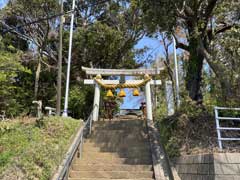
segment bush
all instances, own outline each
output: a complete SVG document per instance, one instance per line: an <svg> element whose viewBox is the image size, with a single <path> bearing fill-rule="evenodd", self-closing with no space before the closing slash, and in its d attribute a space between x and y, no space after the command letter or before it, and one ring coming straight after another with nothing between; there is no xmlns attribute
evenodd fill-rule
<svg viewBox="0 0 240 180"><path fill-rule="evenodd" d="M69 96L69 109L71 112L71 116L78 119L80 118L84 119L88 116L92 109L93 99L94 94L93 89L93 88L81 85L76 85L71 88Z"/></svg>
<svg viewBox="0 0 240 180"><path fill-rule="evenodd" d="M202 149L209 148L209 137L212 141L216 137L215 124L213 113L208 111L204 106L200 105L195 102L188 99L183 100L180 108L174 115L166 117L159 118L159 119L156 123L160 133L161 139L170 157L178 156L182 153L190 153L196 148Z"/></svg>

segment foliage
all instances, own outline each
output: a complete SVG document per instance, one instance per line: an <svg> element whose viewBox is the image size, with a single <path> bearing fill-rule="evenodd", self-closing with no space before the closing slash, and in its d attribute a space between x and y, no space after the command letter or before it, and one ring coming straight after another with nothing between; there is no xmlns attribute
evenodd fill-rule
<svg viewBox="0 0 240 180"><path fill-rule="evenodd" d="M11 47L15 47L16 51L21 50L22 54L19 58L21 66L31 70L32 74L19 73L17 77L18 81L15 84L17 88L17 92L15 91L16 98L8 98L12 103L11 107L8 111L15 115L24 114L31 114L32 100L42 100L43 107L48 106L55 107L56 99L57 60L58 46L59 16L55 16L59 11L59 2L55 0L45 0L21 1L18 0L14 1L10 1L4 9L0 10L1 21L0 24L0 32L3 36L3 43L10 48L6 51L14 56ZM80 94L76 93L76 87L80 88L82 94L89 94L88 88L83 88L82 79L86 77L80 67L87 66L106 68L135 68L142 65L137 59L145 52L145 48L138 51L134 50L134 46L137 42L145 33L141 19L141 14L136 4L129 4L131 1L116 1L106 2L89 0L82 2L77 2L76 7L76 13L74 27L74 35L70 81L71 83L70 90L72 87L71 94L70 111L77 117L82 116L82 119L88 112L79 112L87 109L78 109L78 103L84 104L90 106L90 101L86 99ZM64 76L67 68L66 60L68 56L69 33L70 17L66 15L64 24L63 63L62 87L65 87L66 77ZM65 12L71 9L72 1L64 1ZM2 107L3 111L8 108ZM22 111L17 110L15 113L15 109L21 109ZM81 99L79 102L77 98ZM89 98L93 97L88 95Z"/></svg>
<svg viewBox="0 0 240 180"><path fill-rule="evenodd" d="M2 123L0 123L0 129L8 127L8 131L0 131L0 138L0 175L1 179L5 179L9 178L16 179L17 175L21 174L23 179L39 179L46 180L50 178L53 174L57 167L60 163L68 147L70 141L72 137L76 131L81 125L80 121L69 118L51 117L45 118L44 122L45 124L40 128L37 127L34 119L19 119Z"/></svg>
<svg viewBox="0 0 240 180"><path fill-rule="evenodd" d="M4 133L8 133L13 130L15 129L15 124L13 123L9 124L11 123L5 122L1 122L0 131L0 135L3 135Z"/></svg>
<svg viewBox="0 0 240 180"><path fill-rule="evenodd" d="M81 65L105 68L134 68L139 67L139 63L135 57L144 53L146 51L134 51L133 48L136 43L144 34L143 25L141 21L141 16L138 9L129 3L123 3L126 1L121 1L101 2L97 3L94 1L84 1L84 3L77 3L77 8L76 10L79 15L77 23L75 24L76 28L74 40L73 53L73 61L77 70L81 71ZM65 3L67 8L70 3L71 6L71 1ZM64 39L68 42L68 37ZM65 52L67 52L66 48Z"/></svg>
<svg viewBox="0 0 240 180"><path fill-rule="evenodd" d="M76 63L82 63L77 67L81 67L81 64L89 67L92 63L95 67L110 68L118 68L125 67L129 66L129 68L134 67L135 63L134 58L134 53L129 49L127 53L123 56L121 56L121 53L126 50L123 50L125 44L124 39L124 34L104 24L97 22L86 30L79 28L75 35L74 41L76 42L74 46L75 50L79 47L86 47L80 51L78 50L74 55ZM82 59L82 61L79 60Z"/></svg>
<svg viewBox="0 0 240 180"><path fill-rule="evenodd" d="M200 105L188 98L185 98L182 102L180 109L172 116L164 117L159 117L156 123L160 133L162 142L165 146L167 152L170 157L174 157L183 154L197 153L202 152L211 151L211 148L218 146L215 140L216 136L214 119L213 117L213 113L204 108L204 106Z"/></svg>
<svg viewBox="0 0 240 180"><path fill-rule="evenodd" d="M239 91L240 85L240 79L239 75L240 71L240 62L239 64L240 48L239 50L240 43L238 39L240 32L240 26L237 28L233 28L227 32L220 38L216 38L214 45L216 50L215 51L214 58L219 59L218 63L221 65L223 72L218 72L219 76L215 77L215 81L219 79L219 83L215 85L220 88L218 93L220 97L219 99L223 99L222 103L223 105L226 101L225 105L229 106L240 105L236 100L240 97ZM224 76L220 76L221 73ZM222 102L217 102L220 103Z"/></svg>
<svg viewBox="0 0 240 180"><path fill-rule="evenodd" d="M79 117L86 119L92 110L93 95L94 95L93 89L92 87L88 87L81 85L75 85L70 89L69 100L69 108L71 111L71 115L74 117L81 118Z"/></svg>
<svg viewBox="0 0 240 180"><path fill-rule="evenodd" d="M21 74L31 74L31 71L26 67L25 67L21 64L20 57L22 53L10 45L8 46L2 43L2 38L0 35L0 49L2 49L0 52L0 102L1 106L0 110L2 111L6 111L6 114L15 116L15 115L20 113L25 108L18 102L17 101L18 97L17 93L19 92L20 88L16 85L19 80L18 78L20 73Z"/></svg>
<svg viewBox="0 0 240 180"><path fill-rule="evenodd" d="M229 83L228 75L227 73L228 67L221 63L221 58L215 59L214 56L214 50L220 52L219 44L216 42L216 48L213 50L212 44L215 39L222 40L224 35L228 30L236 28L239 26L239 9L240 3L236 1L208 0L199 1L195 0L159 1L152 1L142 1L141 6L144 13L145 24L146 24L149 32L152 33L160 31L166 31L175 35L177 42L177 47L189 52L189 59L187 63L186 84L186 88L189 92L189 96L194 100L202 100L202 95L200 89L201 86L202 76L203 59L206 59L210 67L216 75L220 83L222 89L228 89L224 94L230 94L229 90L233 84ZM180 37L177 35L179 31L185 33L185 37ZM236 43L234 47L238 47Z"/></svg>

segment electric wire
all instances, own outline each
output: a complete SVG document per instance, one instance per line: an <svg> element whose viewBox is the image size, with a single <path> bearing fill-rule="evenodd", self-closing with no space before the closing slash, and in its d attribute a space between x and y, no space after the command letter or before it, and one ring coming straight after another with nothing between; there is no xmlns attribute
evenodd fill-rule
<svg viewBox="0 0 240 180"><path fill-rule="evenodd" d="M7 30L2 32L2 34L5 34L10 32L11 33L12 31L16 31L16 30L21 28L27 26L34 24L40 23L40 22L52 19L56 19L55 18L63 16L74 13L79 10L75 8L76 9L72 10L62 13L60 13L50 16L44 18L40 18L36 20L26 23L19 25L15 27L11 27L12 28L8 29ZM98 3L92 4L92 6L95 6L103 4L109 1L110 0L105 0L107 1L102 1ZM9 27L11 26L7 26Z"/></svg>

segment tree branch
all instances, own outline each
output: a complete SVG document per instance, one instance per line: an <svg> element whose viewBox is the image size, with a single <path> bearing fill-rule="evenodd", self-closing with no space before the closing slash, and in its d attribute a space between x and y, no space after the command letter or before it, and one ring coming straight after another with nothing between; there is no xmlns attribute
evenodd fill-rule
<svg viewBox="0 0 240 180"><path fill-rule="evenodd" d="M177 14L180 18L187 19L187 17L185 13L184 12L185 7L186 3L184 0L183 4L183 8L182 6L181 11L176 4L175 2L174 5L176 9L177 13Z"/></svg>
<svg viewBox="0 0 240 180"><path fill-rule="evenodd" d="M226 25L220 29L216 30L215 35L219 34L220 33L224 32L231 29L233 27L234 27L235 24L231 25Z"/></svg>
<svg viewBox="0 0 240 180"><path fill-rule="evenodd" d="M214 61L210 53L209 54L207 50L204 46L203 41L200 41L200 46L198 48L198 52L202 54L206 60L210 67L216 75L219 75L219 72L223 72L221 73L225 72L224 70L219 63L219 61L214 60L216 61Z"/></svg>
<svg viewBox="0 0 240 180"><path fill-rule="evenodd" d="M207 31L208 39L211 41L214 37L216 35L224 32L228 30L229 30L235 26L235 24L229 25L225 24L224 26L220 28L215 30L215 31L214 33L212 29L208 29Z"/></svg>
<svg viewBox="0 0 240 180"><path fill-rule="evenodd" d="M185 6L185 7L184 11L187 16L192 16L190 17L194 16L194 12L189 6Z"/></svg>
<svg viewBox="0 0 240 180"><path fill-rule="evenodd" d="M189 51L189 46L183 43L179 42L174 33L173 35L176 41L176 48L180 48L186 51Z"/></svg>

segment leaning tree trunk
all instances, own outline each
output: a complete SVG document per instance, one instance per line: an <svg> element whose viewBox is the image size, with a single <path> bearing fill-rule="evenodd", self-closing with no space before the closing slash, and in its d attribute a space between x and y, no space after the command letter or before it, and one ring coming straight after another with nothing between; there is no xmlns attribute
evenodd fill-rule
<svg viewBox="0 0 240 180"><path fill-rule="evenodd" d="M189 45L189 51L190 55L188 64L187 68L186 81L186 89L188 90L190 98L195 101L201 101L202 99L202 94L200 89L202 78L202 73L203 63L204 57L198 51L198 39L194 38L190 40Z"/></svg>
<svg viewBox="0 0 240 180"><path fill-rule="evenodd" d="M202 46L199 49L200 52L206 60L210 67L212 69L216 76L220 84L221 88L222 96L222 100L226 102L232 97L234 97L234 94L237 94L237 92L233 92L236 90L233 87L232 81L231 77L233 77L229 74L229 70L228 67L223 65L219 60L215 60L215 58L213 58L211 54L210 55L204 47L202 42Z"/></svg>

